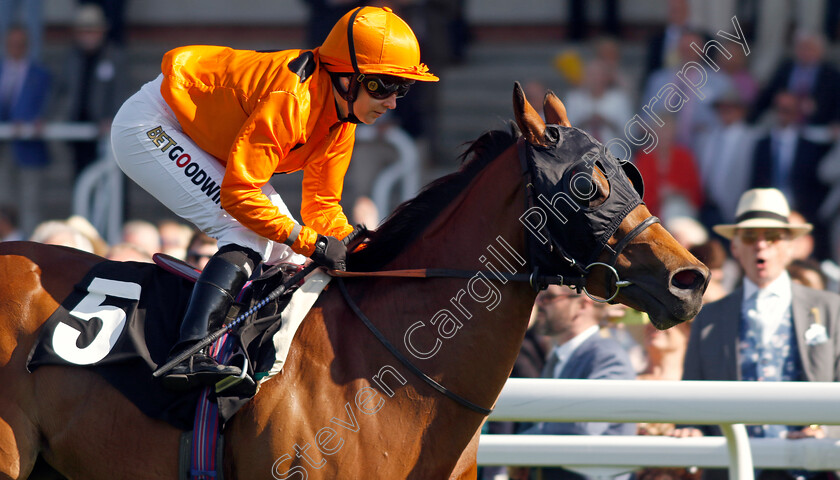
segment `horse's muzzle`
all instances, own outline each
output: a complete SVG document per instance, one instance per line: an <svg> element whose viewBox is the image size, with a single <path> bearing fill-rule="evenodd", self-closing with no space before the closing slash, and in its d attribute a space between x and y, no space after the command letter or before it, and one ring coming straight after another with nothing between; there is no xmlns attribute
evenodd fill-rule
<svg viewBox="0 0 840 480"><path fill-rule="evenodd" d="M671 273L669 281L669 292L675 297L683 302L685 311L679 317L686 318L695 316L699 311L702 305L703 295L708 285L710 278L710 272L708 268L703 265L681 268Z"/></svg>

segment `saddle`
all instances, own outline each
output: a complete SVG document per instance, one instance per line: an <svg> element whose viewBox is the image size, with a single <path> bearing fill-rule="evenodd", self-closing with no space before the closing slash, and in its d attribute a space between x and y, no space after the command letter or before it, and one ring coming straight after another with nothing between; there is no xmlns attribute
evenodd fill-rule
<svg viewBox="0 0 840 480"><path fill-rule="evenodd" d="M163 420L179 429L192 430L195 407L201 392L172 392L163 388L150 374L166 361L170 348L177 342L179 329L198 271L174 258L159 255L156 259L157 264L103 261L88 272L45 323L38 341L29 354L27 368L31 372L43 365L66 365L86 367L100 375L150 417ZM229 364L246 365L247 375L259 380L275 367L277 351L274 336L281 327L281 314L297 289L295 285L284 294L262 307L235 331L228 334L230 345ZM246 285L228 315L229 320L254 305L284 282L298 268L282 264L264 269ZM219 406L219 417L223 424L253 396L254 392L225 391L213 395Z"/></svg>

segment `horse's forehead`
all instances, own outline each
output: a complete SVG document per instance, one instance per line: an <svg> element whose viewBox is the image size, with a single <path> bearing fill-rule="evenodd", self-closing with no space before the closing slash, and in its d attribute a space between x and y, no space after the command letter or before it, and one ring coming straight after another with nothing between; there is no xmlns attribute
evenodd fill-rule
<svg viewBox="0 0 840 480"><path fill-rule="evenodd" d="M595 155L600 156L602 148L600 143L596 139L586 132L574 127L563 127L558 127L559 133L559 138L555 148L559 160L573 162L582 158L587 155Z"/></svg>

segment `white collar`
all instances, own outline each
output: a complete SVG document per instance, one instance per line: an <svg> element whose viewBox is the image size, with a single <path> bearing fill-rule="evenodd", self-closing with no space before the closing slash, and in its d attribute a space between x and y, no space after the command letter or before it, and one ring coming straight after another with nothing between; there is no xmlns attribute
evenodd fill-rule
<svg viewBox="0 0 840 480"><path fill-rule="evenodd" d="M773 132L777 140L780 141L790 142L795 141L797 136L799 133L799 128L793 125L789 125L781 128L774 128Z"/></svg>
<svg viewBox="0 0 840 480"><path fill-rule="evenodd" d="M776 294L783 299L788 299L792 297L792 282L790 277L786 270L783 270L780 276L774 280L768 285L765 288L761 289L747 277L744 277L744 286L743 299L745 300L750 298L758 291Z"/></svg>
<svg viewBox="0 0 840 480"><path fill-rule="evenodd" d="M599 325L593 325L566 342L554 349L554 353L560 362L565 362L574 352L577 348L589 338L599 332Z"/></svg>
<svg viewBox="0 0 840 480"><path fill-rule="evenodd" d="M22 70L26 69L29 65L30 61L26 58L17 60L8 58L3 60L3 65L7 68L11 69Z"/></svg>

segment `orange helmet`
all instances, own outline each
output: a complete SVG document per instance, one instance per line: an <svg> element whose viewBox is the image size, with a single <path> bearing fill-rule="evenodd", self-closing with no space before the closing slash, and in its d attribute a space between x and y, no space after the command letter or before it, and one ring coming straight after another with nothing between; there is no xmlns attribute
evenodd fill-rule
<svg viewBox="0 0 840 480"><path fill-rule="evenodd" d="M438 81L438 77L428 72L428 67L420 62L420 54L418 42L410 27L387 7L360 7L345 14L332 29L325 41L318 49L321 60L332 73L344 73L383 74L423 81Z"/></svg>

